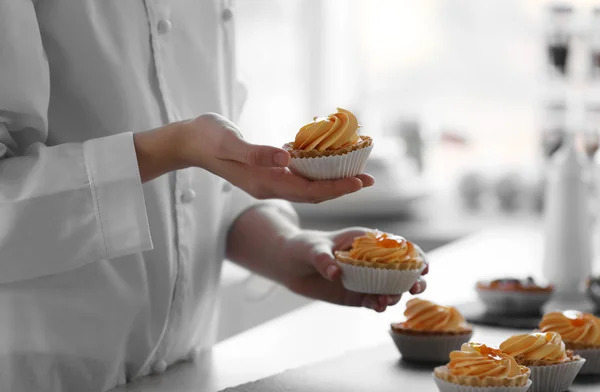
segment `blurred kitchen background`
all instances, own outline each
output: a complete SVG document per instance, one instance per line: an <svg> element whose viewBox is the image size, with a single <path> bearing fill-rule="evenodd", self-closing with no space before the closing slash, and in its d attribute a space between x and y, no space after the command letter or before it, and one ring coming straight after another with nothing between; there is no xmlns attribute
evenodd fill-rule
<svg viewBox="0 0 600 392"><path fill-rule="evenodd" d="M249 91L239 126L252 142L279 146L293 139L298 129L314 117L333 113L338 106L354 111L362 126L361 132L372 136L376 144L367 169L377 180L375 187L325 204L296 206L305 226L318 229L335 229L354 224L391 231L418 243L427 251L493 225L540 225L543 209L545 173L548 160L561 144L567 131L576 132L582 150L588 153L590 165L597 146L600 121L600 1L553 2L536 0L240 0L236 4L237 47L239 75ZM303 299L227 263L223 270L220 340L308 303Z"/></svg>

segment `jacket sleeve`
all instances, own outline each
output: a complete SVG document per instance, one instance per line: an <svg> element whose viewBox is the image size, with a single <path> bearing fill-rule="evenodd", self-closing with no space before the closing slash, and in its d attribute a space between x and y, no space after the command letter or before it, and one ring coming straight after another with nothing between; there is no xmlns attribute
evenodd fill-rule
<svg viewBox="0 0 600 392"><path fill-rule="evenodd" d="M48 132L47 114L50 92L49 71L32 0L0 0L0 284L64 272L93 262L151 249L152 245L132 134L125 133L80 143L72 143L47 146Z"/></svg>

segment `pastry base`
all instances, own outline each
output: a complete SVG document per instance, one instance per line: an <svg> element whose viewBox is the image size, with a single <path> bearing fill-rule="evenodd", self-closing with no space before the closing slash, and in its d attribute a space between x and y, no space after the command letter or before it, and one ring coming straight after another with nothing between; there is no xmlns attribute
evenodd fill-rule
<svg viewBox="0 0 600 392"><path fill-rule="evenodd" d="M526 360L519 356L514 357L518 364L524 366L528 367L533 366L539 367L546 366L551 366L570 362L579 360L580 358L578 355L574 356L572 351L568 350L565 352L567 356L567 360L563 361L559 361L537 360Z"/></svg>
<svg viewBox="0 0 600 392"><path fill-rule="evenodd" d="M390 330L389 333L397 348L401 355L403 360L412 362L431 363L440 364L447 363L451 352L456 350L460 350L462 345L470 340L472 334L470 331L460 334L435 334L425 335L427 334L416 335L401 333Z"/></svg>
<svg viewBox="0 0 600 392"><path fill-rule="evenodd" d="M339 149L333 150L317 151L319 150L311 150L307 151L294 149L293 142L287 143L283 146L283 149L287 150L290 154L292 158L314 158L330 156L337 156L346 154L353 151L368 147L372 144L372 139L368 136L359 136L360 140L356 143Z"/></svg>
<svg viewBox="0 0 600 392"><path fill-rule="evenodd" d="M596 349L600 350L600 347L598 346L587 344L570 342L564 341L565 345L567 349L572 350L594 349Z"/></svg>
<svg viewBox="0 0 600 392"><path fill-rule="evenodd" d="M455 384L474 387L522 387L526 385L531 372L529 369L523 374L513 377L486 377L482 379L478 377L465 375L456 376L451 374L447 366L443 366L434 368L434 375L440 379Z"/></svg>
<svg viewBox="0 0 600 392"><path fill-rule="evenodd" d="M336 251L335 254L336 259L341 262L359 267L364 267L381 269L398 270L414 270L422 268L424 266L424 262L421 258L412 260L408 262L397 262L387 263L369 262L352 258L349 256L349 252L345 251Z"/></svg>

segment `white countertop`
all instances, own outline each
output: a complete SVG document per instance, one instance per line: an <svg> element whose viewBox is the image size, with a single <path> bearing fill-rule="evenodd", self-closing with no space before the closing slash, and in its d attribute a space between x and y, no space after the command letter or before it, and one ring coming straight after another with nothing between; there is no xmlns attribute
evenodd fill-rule
<svg viewBox="0 0 600 392"><path fill-rule="evenodd" d="M211 351L202 355L193 363L184 363L173 366L160 376L151 376L113 391L124 392L155 392L162 391L179 392L216 391L275 374L284 370L335 357L345 352L388 342L392 344L388 335L389 323L402 319L403 303L411 296L407 294L399 305L380 315L367 309L348 308L322 303L311 304L281 317L217 344ZM475 280L505 275L528 276L537 277L541 260L542 236L533 228L520 226L503 228L484 232L453 243L431 252L431 271L428 277L428 290L421 296L451 305L472 300L474 296L473 288ZM499 344L507 332L500 329L477 327L474 338L480 337L490 344Z"/></svg>

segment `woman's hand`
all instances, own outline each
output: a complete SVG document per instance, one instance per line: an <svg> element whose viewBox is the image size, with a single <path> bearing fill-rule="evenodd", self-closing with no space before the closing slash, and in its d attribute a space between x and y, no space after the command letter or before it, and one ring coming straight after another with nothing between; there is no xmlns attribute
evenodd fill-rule
<svg viewBox="0 0 600 392"><path fill-rule="evenodd" d="M303 231L287 240L284 246L282 259L286 264L286 277L284 283L291 290L301 295L342 305L367 307L381 313L389 306L394 305L400 300L400 296L362 294L346 290L340 281L341 271L334 259L333 252L337 250L346 250L350 248L354 238L365 234L368 229L352 228L330 233ZM426 281L421 278L412 286L410 294L417 294L423 292L426 288ZM428 265L421 275L428 274Z"/></svg>
<svg viewBox="0 0 600 392"><path fill-rule="evenodd" d="M355 177L332 181L310 181L295 175L287 168L291 159L288 152L277 147L255 145L245 141L234 123L217 114L209 113L189 121L182 123L182 144L181 151L185 160L189 166L201 167L223 178L257 198L261 199L278 198L296 202L306 202L317 203L342 196L372 185L375 180L365 173Z"/></svg>

